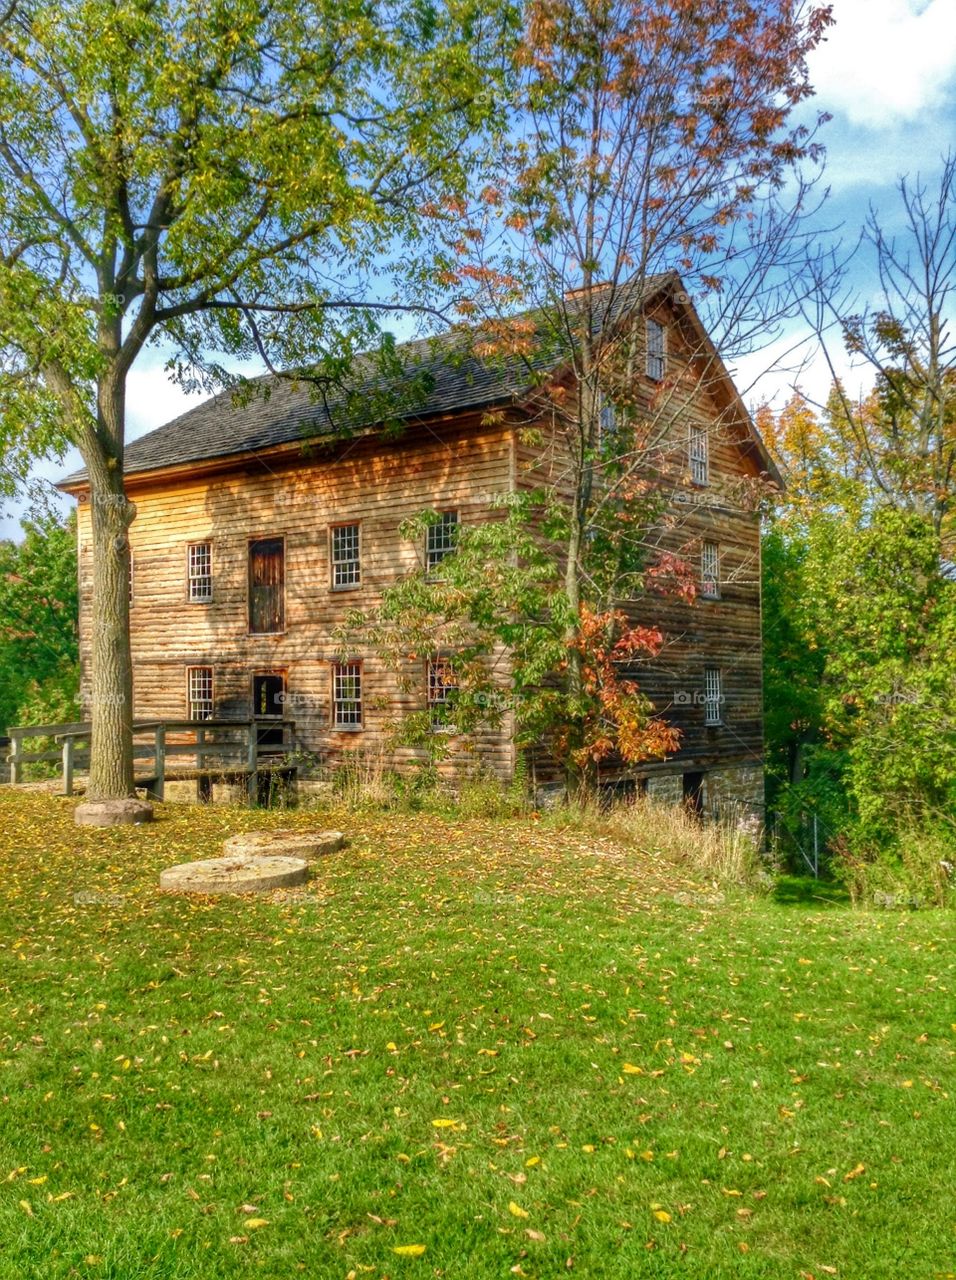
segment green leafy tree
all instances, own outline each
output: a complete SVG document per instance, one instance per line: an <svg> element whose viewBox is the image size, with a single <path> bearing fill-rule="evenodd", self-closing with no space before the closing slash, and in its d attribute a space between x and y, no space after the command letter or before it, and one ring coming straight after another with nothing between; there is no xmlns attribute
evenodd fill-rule
<svg viewBox="0 0 956 1280"><path fill-rule="evenodd" d="M773 803L794 825L811 812L822 818L835 841L836 866L861 892L905 884L942 897L940 855L924 856L926 849L956 848L956 681L953 677L953 638L956 625L956 583L948 573L941 530L929 511L892 498L873 482L860 440L837 390L820 415L797 396L767 431L791 482L764 541L764 600L766 719ZM872 442L887 431L880 394L874 392L852 411Z"/></svg>
<svg viewBox="0 0 956 1280"><path fill-rule="evenodd" d="M823 697L821 683L827 656L815 627L806 612L806 580L813 567L808 541L786 536L780 528L771 528L763 539L762 558L763 584L762 596L764 647L764 728L767 747L767 769L772 786L769 799L772 806L782 784L798 784L804 776L807 767L806 752L820 741L823 718Z"/></svg>
<svg viewBox="0 0 956 1280"><path fill-rule="evenodd" d="M77 712L78 676L76 533L74 516L63 522L57 514L41 509L22 520L23 539L0 541L0 730L15 723L73 720Z"/></svg>
<svg viewBox="0 0 956 1280"><path fill-rule="evenodd" d="M460 307L474 352L505 367L532 419L521 440L541 462L536 501L514 507L500 531L468 533L447 587L404 589L387 605L393 624L402 615L465 620L512 651L521 722L551 736L561 749L571 791L590 787L599 761L615 755L632 762L674 747L637 688L636 666L661 645L653 623L652 586L686 587L672 493L682 483L693 406L713 393L723 372L710 338L690 323L680 333L689 353L646 395L643 305L654 292L692 293L725 358L770 335L786 304L776 286L787 277L791 305L804 250L801 221L809 196L800 169L821 157L814 135L792 115L811 93L805 62L830 21L828 9L781 0L755 7L747 1L527 0L517 55L517 125L495 162L466 232L449 244L446 279L470 292ZM635 627L641 599L652 616ZM718 429L741 430L729 417Z"/></svg>
<svg viewBox="0 0 956 1280"><path fill-rule="evenodd" d="M165 343L182 378L228 382L221 355L258 359L270 367L308 366L319 390L347 370L354 351L375 346L380 320L405 300L427 313L436 302L427 238L459 200L475 145L492 119L499 96L492 89L510 11L471 0L424 4L382 0L160 1L136 0L10 0L0 20L0 433L8 479L23 471L25 454L77 445L91 486L93 572L91 799L133 795L127 531L136 513L123 488L127 376L147 343Z"/></svg>

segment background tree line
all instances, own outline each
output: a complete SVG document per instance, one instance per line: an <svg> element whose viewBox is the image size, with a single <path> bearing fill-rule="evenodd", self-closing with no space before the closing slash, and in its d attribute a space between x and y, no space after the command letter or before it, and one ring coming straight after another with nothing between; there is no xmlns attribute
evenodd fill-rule
<svg viewBox="0 0 956 1280"><path fill-rule="evenodd" d="M75 516L65 519L40 499L21 523L21 539L0 540L0 735L11 725L69 722L79 717L78 601Z"/></svg>
<svg viewBox="0 0 956 1280"><path fill-rule="evenodd" d="M870 392L854 402L837 379L824 406L814 406L797 391L780 413L759 412L760 427L787 476L788 491L774 503L763 547L766 695L770 802L797 832L815 812L835 838L830 840L835 869L861 894L874 890L945 896L956 857L956 338L956 160L949 158L938 189L900 182L904 232L891 240L874 217L864 232L861 250L872 254L882 286L877 305L862 314L844 311L821 289L816 317L822 350L828 354L834 335L873 377Z"/></svg>

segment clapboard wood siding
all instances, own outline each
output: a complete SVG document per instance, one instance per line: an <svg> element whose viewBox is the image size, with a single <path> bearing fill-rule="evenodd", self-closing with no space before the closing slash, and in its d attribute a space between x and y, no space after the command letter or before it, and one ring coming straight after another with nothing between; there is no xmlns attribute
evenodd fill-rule
<svg viewBox="0 0 956 1280"><path fill-rule="evenodd" d="M252 678L257 673L281 672L286 678L286 708L299 746L330 760L345 750L377 745L398 712L425 707L425 657L416 657L406 673L392 673L367 652L339 654L335 634L350 610L374 607L383 587L422 564L424 548L400 536L401 521L428 507L458 509L463 524L491 518L494 496L510 489L513 445L507 427L485 428L475 417L438 430L408 432L392 443L376 438L356 440L305 458L300 454L167 483L150 477L132 478L128 490L138 509L130 534L134 569L131 617L135 709L138 717L185 717L187 668L204 665L213 668L215 715L247 718L252 712ZM248 551L250 540L283 538L285 549L285 627L280 634L249 634ZM364 730L332 730L331 664L342 656L363 661ZM331 588L329 528L344 521L360 524L362 584L354 589ZM80 502L79 539L83 696L87 702L92 571L88 504ZM451 767L473 758L476 749L487 767L506 777L514 764L509 731L489 730L469 745L452 738ZM213 587L210 603L187 602L187 548L198 541L211 544ZM508 665L498 664L505 679Z"/></svg>
<svg viewBox="0 0 956 1280"><path fill-rule="evenodd" d="M404 712L425 708L425 655L415 655L404 672L390 672L372 652L337 653L336 632L351 609L374 607L384 586L422 565L424 548L400 537L401 521L426 508L457 509L464 524L498 517L495 496L544 484L563 486L568 475L559 440L541 434L542 418L530 417L537 439L529 439L527 414L514 408L490 422L477 412L444 415L389 438L371 434L305 451L291 446L129 476L128 490L139 511L130 533L133 556L132 640L136 715L177 718L187 715L187 668L212 667L215 716L245 718L251 714L254 675L282 673L297 746L333 763L352 748L385 750L389 728ZM663 302L652 312L667 328L667 374L662 384L637 375L643 411L658 424L646 469L672 487L674 502L652 538L662 548L698 559L703 538L720 545L721 598L688 605L672 597L621 602L635 620L659 626L666 638L663 652L633 672L658 712L681 729L681 750L670 762L649 762L637 771L650 774L761 762L762 748L759 524L741 489L758 476L760 463L740 401L679 307ZM282 538L284 550L284 630L255 636L249 632L249 541ZM364 717L361 732L332 729L332 663L343 657L362 662ZM505 779L515 766L509 721L466 742L453 738L449 768L480 763ZM360 525L361 585L334 590L330 577L330 529L346 522ZM91 575L89 509L78 485L83 697L88 702ZM213 586L209 603L188 602L188 546L210 543ZM688 432L696 426L707 428L711 483L692 485L687 464ZM707 667L719 668L724 701L721 725L705 727L703 695ZM538 782L558 777L560 764L539 749L531 759ZM496 655L496 671L508 682L507 655ZM394 754L397 763L417 758L413 750Z"/></svg>
<svg viewBox="0 0 956 1280"><path fill-rule="evenodd" d="M660 628L665 644L657 658L636 665L632 674L659 714L681 731L680 751L666 762L646 762L636 772L704 770L720 765L763 763L761 608L760 603L760 528L752 497L760 469L747 446L748 428L735 397L728 395L725 372L713 363L677 310L661 305L651 313L666 326L667 362L664 383L638 382L639 410L651 424L648 470L669 487L674 495L665 519L647 536L650 547L682 556L698 568L703 540L716 542L720 551L720 597L688 604L675 597L649 596L619 603L634 621ZM552 485L561 490L568 469L559 443L524 442L519 432L516 445L517 484L520 490ZM709 453L709 484L702 486L691 483L688 462L689 431L700 427L707 430ZM706 667L720 670L723 701L721 725L705 727L703 698ZM540 751L532 754L538 780L557 778L556 762ZM612 758L604 763L601 772L613 776L622 763Z"/></svg>

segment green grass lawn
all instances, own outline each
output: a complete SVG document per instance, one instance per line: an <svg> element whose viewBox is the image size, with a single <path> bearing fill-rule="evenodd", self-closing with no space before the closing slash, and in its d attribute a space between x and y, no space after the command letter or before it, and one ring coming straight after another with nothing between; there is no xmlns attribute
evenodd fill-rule
<svg viewBox="0 0 956 1280"><path fill-rule="evenodd" d="M0 789L0 1277L407 1277L605 1277L928 1278L956 1272L953 916L942 912L857 911L792 883L779 900L723 896L645 855L533 821L457 823L433 817L319 815L323 825L346 825L351 847L325 861L298 897L207 900L158 895L160 867L218 853L222 835L252 826L314 824L317 817L164 807L150 829L76 830L69 801Z"/></svg>

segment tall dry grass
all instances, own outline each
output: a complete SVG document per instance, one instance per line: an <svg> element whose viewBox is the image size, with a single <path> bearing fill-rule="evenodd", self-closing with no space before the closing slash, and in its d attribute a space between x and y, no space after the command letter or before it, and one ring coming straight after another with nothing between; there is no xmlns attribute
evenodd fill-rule
<svg viewBox="0 0 956 1280"><path fill-rule="evenodd" d="M554 812L552 820L605 836L664 860L692 874L723 885L735 884L752 888L767 888L772 882L770 861L764 853L764 835L761 823L741 808L733 805L719 820L699 819L682 804L666 803L649 798L605 809L596 804L569 807Z"/></svg>

